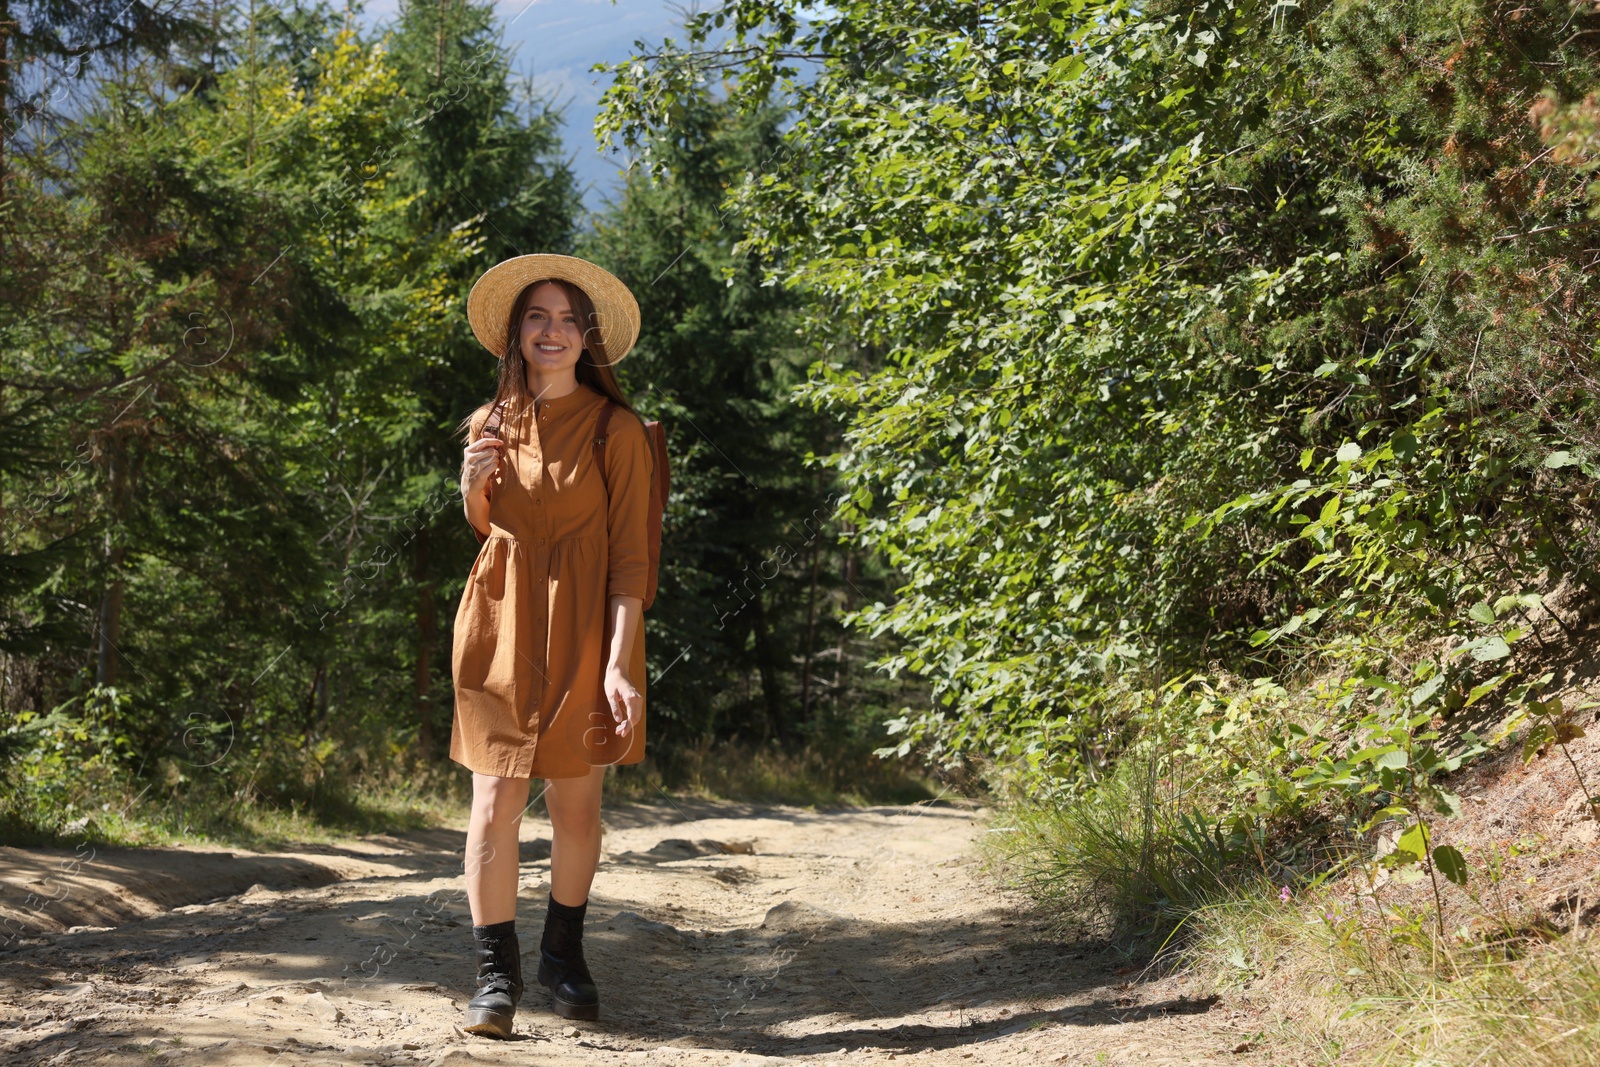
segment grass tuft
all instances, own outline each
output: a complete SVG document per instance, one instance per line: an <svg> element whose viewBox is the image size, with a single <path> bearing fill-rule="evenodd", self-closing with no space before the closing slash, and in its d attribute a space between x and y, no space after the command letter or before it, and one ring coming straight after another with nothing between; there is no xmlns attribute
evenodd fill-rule
<svg viewBox="0 0 1600 1067"><path fill-rule="evenodd" d="M1017 886L1027 891L1076 932L1167 945L1193 914L1215 901L1269 889L1249 845L1224 833L1218 826L1184 805L1185 789L1181 781L1161 774L1157 761L1132 754L1118 763L1110 775L1080 796L1049 803L1036 803L1010 808L989 838L989 856Z"/></svg>

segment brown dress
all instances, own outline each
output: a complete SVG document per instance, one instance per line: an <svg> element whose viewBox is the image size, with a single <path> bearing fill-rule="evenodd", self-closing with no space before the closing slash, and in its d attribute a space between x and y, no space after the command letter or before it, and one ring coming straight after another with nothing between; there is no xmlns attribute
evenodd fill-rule
<svg viewBox="0 0 1600 1067"><path fill-rule="evenodd" d="M652 457L647 432L639 419L623 408L612 413L604 451L611 498L595 462L593 440L604 396L582 383L573 393L529 405L519 418L509 402L500 435L508 442L490 490L489 535L478 534L481 545L457 610L453 646L454 717L449 756L473 771L501 777L571 778L586 775L594 765L637 763L644 757L644 720L628 738L618 738L602 685L611 639L609 595L645 596L648 561L647 528ZM645 693L644 625L641 618L627 670L639 693ZM468 440L478 440L490 410L487 404L474 415Z"/></svg>

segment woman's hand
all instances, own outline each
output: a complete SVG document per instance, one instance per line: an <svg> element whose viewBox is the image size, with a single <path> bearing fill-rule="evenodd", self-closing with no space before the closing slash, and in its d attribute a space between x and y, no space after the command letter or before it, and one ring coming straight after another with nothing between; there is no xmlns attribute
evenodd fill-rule
<svg viewBox="0 0 1600 1067"><path fill-rule="evenodd" d="M464 448L460 484L463 498L467 499L475 495L486 496L491 479L497 468L506 443L500 439L487 433Z"/></svg>
<svg viewBox="0 0 1600 1067"><path fill-rule="evenodd" d="M611 667L606 670L603 686L609 708L616 724L616 733L619 738L626 738L636 729L644 711L644 697L633 684L624 670L617 667Z"/></svg>

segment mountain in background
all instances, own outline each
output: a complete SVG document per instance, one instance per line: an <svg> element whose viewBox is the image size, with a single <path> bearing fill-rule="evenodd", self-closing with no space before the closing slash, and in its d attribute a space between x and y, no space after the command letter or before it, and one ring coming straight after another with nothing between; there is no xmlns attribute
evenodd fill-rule
<svg viewBox="0 0 1600 1067"><path fill-rule="evenodd" d="M501 0L496 5L502 20L503 42L513 52L513 70L532 77L535 87L561 108L565 124L562 135L587 207L592 210L621 189L620 169L626 164L620 152L602 156L592 133L598 101L610 80L608 75L590 72L594 63L623 61L634 52L634 41L641 40L653 47L666 37L680 37L686 5L665 0L539 0ZM369 27L380 28L398 11L399 0L370 0L362 16Z"/></svg>

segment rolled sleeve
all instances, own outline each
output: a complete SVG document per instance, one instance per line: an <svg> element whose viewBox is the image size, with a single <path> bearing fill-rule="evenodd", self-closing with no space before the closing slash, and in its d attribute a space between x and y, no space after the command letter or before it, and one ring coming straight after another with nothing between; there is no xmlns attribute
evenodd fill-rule
<svg viewBox="0 0 1600 1067"><path fill-rule="evenodd" d="M613 415L605 447L606 478L609 489L607 524L607 595L623 595L643 599L647 589L650 480L653 475L653 463L648 434L639 418L626 410L619 410Z"/></svg>

